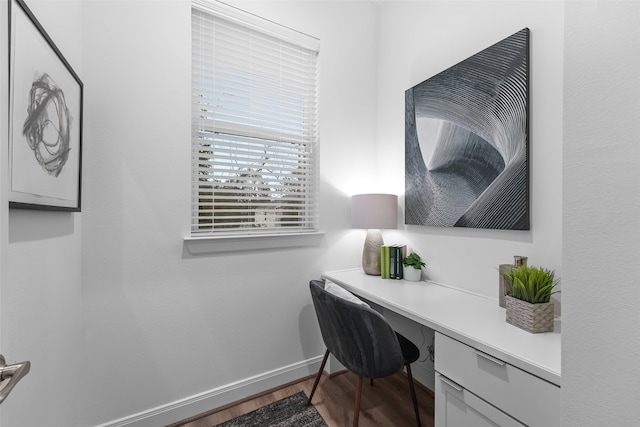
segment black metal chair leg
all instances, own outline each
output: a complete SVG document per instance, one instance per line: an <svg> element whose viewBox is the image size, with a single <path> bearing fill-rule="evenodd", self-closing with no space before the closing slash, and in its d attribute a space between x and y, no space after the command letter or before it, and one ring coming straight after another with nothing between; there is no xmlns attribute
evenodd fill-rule
<svg viewBox="0 0 640 427"><path fill-rule="evenodd" d="M315 379L313 387L307 402L307 406L311 404L311 401L314 394L318 385L319 381L325 366L327 360L330 353L328 349L325 352L321 365Z"/></svg>
<svg viewBox="0 0 640 427"><path fill-rule="evenodd" d="M358 427L360 410L361 397L363 377L360 374L358 377L358 381L355 399L355 403L353 421L353 427Z"/></svg>
<svg viewBox="0 0 640 427"><path fill-rule="evenodd" d="M407 374L409 382L411 394L412 399L416 418L418 427L421 427L420 417L419 412L416 394L411 369L409 364L406 365Z"/></svg>

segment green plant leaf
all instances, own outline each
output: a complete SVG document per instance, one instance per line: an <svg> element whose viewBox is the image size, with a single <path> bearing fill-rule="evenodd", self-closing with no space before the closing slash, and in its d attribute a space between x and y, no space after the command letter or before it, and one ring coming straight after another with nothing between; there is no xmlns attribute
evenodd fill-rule
<svg viewBox="0 0 640 427"><path fill-rule="evenodd" d="M546 285L539 289L535 295L532 299L532 303L545 303L549 301L549 298L551 294L552 286L553 285Z"/></svg>
<svg viewBox="0 0 640 427"><path fill-rule="evenodd" d="M554 277L554 271L543 268L531 266L533 267L522 266L500 272L510 284L512 297L531 303L539 303L548 302L552 294L557 293L552 290L559 283Z"/></svg>
<svg viewBox="0 0 640 427"><path fill-rule="evenodd" d="M408 266L412 266L416 269L418 270L422 268L422 267L426 265L423 261L422 263L420 256L416 253L411 253L410 255L406 256L403 260L403 265Z"/></svg>

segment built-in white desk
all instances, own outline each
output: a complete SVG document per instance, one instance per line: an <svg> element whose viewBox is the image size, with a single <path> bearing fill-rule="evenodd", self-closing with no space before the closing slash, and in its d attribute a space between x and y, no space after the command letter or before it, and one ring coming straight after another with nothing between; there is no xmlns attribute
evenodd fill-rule
<svg viewBox="0 0 640 427"><path fill-rule="evenodd" d="M500 307L497 300L431 282L414 282L388 279L367 275L360 268L355 269L325 272L322 277L340 285L355 294L432 329L436 332L435 366L437 373L446 371L444 385L452 383L452 390L442 390L436 380L436 426L463 425L474 421L465 414L456 414L457 404L446 406L447 400L463 399L462 392L456 395L456 391L465 390L469 401L479 396L490 404L488 410L498 408L517 421L513 425L497 417L496 424L520 426L524 425L549 427L560 424L561 348L560 325L557 321L553 332L532 334L507 323L505 319L505 309ZM493 367L481 357L465 356L466 350L498 363L502 368ZM522 402L522 409L519 401L526 398L537 400ZM438 402L441 392L445 402ZM546 411L541 417L535 411ZM465 404L478 406L472 402ZM537 409L527 409L527 405Z"/></svg>

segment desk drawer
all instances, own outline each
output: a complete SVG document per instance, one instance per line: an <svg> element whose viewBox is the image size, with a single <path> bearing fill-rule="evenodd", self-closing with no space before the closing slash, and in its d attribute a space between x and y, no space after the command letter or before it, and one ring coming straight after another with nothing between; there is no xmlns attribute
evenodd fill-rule
<svg viewBox="0 0 640 427"><path fill-rule="evenodd" d="M453 382L436 371L435 378L435 427L527 427L506 414Z"/></svg>
<svg viewBox="0 0 640 427"><path fill-rule="evenodd" d="M511 365L450 338L440 333L436 333L435 342L435 369L471 392L529 426L551 427L560 425L561 416L560 409L560 388Z"/></svg>

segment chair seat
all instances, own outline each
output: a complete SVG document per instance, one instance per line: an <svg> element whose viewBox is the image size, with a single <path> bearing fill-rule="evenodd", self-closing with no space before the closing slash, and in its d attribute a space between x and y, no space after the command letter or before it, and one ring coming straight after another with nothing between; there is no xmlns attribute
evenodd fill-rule
<svg viewBox="0 0 640 427"><path fill-rule="evenodd" d="M399 333L395 332L397 337L402 351L403 359L405 365L414 363L415 361L419 359L420 353L419 348L412 342Z"/></svg>
<svg viewBox="0 0 640 427"><path fill-rule="evenodd" d="M358 383L355 396L353 427L358 427L363 377L371 379L385 377L406 369L417 425L420 427L420 417L410 364L419 359L420 352L418 347L409 340L395 331L382 315L365 304L354 301L355 296L346 298L325 288L326 284L322 281L310 280L310 290L323 340L327 348L306 404L310 404L319 381L329 354L333 354L345 367L358 375Z"/></svg>

